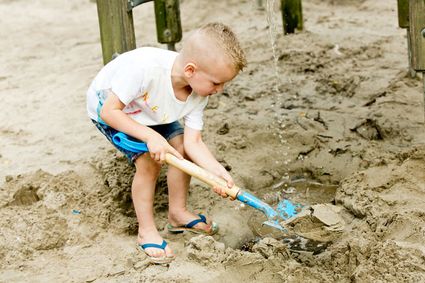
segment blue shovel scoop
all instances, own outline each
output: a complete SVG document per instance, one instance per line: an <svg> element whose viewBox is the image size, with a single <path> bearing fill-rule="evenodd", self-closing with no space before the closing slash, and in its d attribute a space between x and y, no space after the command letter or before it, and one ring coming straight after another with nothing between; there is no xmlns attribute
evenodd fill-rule
<svg viewBox="0 0 425 283"><path fill-rule="evenodd" d="M263 223L264 224L278 229L283 231L285 230L279 223L279 221L288 219L296 215L299 205L295 205L286 199L278 203L277 212L269 205L248 192L244 191L236 185L229 189L226 181L191 162L185 159L181 160L171 154L167 153L164 160L169 164L196 178L213 187L219 187L225 190L226 194L264 213L268 220ZM148 148L146 144L140 141L134 139L121 132L119 132L113 136L113 143L122 148L135 153L148 152Z"/></svg>

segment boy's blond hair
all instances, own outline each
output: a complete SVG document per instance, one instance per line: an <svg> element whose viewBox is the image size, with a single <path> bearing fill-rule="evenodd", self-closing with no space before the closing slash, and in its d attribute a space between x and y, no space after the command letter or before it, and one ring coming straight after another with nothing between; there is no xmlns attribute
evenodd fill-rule
<svg viewBox="0 0 425 283"><path fill-rule="evenodd" d="M183 52L186 53L184 49L188 49L187 51L190 53L202 53L205 55L205 46L206 42L202 43L198 41L209 41L213 43L217 47L225 53L230 60L232 64L237 72L242 70L247 64L245 54L241 47L239 42L236 37L233 31L227 26L221 23L213 22L215 23L209 23L205 25L200 28L187 40L186 44L183 44ZM204 50L199 50L200 48Z"/></svg>

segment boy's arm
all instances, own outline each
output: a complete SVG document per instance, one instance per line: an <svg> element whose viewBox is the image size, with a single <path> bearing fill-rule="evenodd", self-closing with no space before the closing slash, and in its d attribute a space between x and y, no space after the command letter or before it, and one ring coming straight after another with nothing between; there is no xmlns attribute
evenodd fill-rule
<svg viewBox="0 0 425 283"><path fill-rule="evenodd" d="M210 151L202 139L201 132L197 130L187 127L185 127L184 132L184 148L186 153L192 161L201 167L218 176L226 180L229 188L234 187L234 182L232 178L225 168L219 163ZM213 188L215 192L219 194L224 197L227 197L227 195L224 191L219 188Z"/></svg>
<svg viewBox="0 0 425 283"><path fill-rule="evenodd" d="M135 138L145 142L147 144L151 158L156 161L161 163L164 162L166 153L170 153L183 160L183 158L180 153L176 150L159 134L150 128L140 124L133 120L122 111L125 106L112 91L105 101L100 113L101 119L107 123L111 127L117 130L125 133Z"/></svg>

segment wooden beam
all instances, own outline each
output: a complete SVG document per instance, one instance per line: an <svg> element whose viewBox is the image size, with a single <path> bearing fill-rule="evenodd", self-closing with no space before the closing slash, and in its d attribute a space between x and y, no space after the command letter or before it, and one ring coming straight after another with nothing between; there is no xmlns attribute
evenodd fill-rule
<svg viewBox="0 0 425 283"><path fill-rule="evenodd" d="M424 125L425 123L425 72L422 72L423 80L423 99L424 115Z"/></svg>
<svg viewBox="0 0 425 283"><path fill-rule="evenodd" d="M180 41L182 37L182 30L180 16L179 0L154 0L154 5L156 24L157 36L158 42L162 43L173 44Z"/></svg>
<svg viewBox="0 0 425 283"><path fill-rule="evenodd" d="M405 28L407 32L407 43L408 55L409 73L412 78L416 77L416 72L413 68L412 65L412 61L411 38L409 28L409 0L399 0L397 1L398 11L398 19L399 27L401 28Z"/></svg>
<svg viewBox="0 0 425 283"><path fill-rule="evenodd" d="M404 28L408 28L409 26L409 0L399 0L397 1L398 7L398 19L399 27Z"/></svg>
<svg viewBox="0 0 425 283"><path fill-rule="evenodd" d="M412 68L418 71L425 72L425 0L410 0L409 5L409 29L411 44Z"/></svg>
<svg viewBox="0 0 425 283"><path fill-rule="evenodd" d="M127 11L128 7L128 0L97 0L97 6L99 23L101 39L103 59L104 65L111 61L114 55L123 53L136 48L136 44L133 20L132 11Z"/></svg>
<svg viewBox="0 0 425 283"><path fill-rule="evenodd" d="M283 28L284 34L293 33L295 32L295 29L302 30L303 28L303 24L302 7L301 0L281 0L281 6L282 18Z"/></svg>

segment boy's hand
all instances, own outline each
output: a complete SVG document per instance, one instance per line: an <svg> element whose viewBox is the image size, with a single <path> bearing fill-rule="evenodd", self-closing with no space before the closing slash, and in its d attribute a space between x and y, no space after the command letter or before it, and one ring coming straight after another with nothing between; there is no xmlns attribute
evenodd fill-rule
<svg viewBox="0 0 425 283"><path fill-rule="evenodd" d="M167 140L159 134L155 134L147 141L147 145L149 150L150 156L153 160L161 164L163 164L165 160L165 156L167 152L168 153L172 154L178 158L183 160L183 156L167 142Z"/></svg>
<svg viewBox="0 0 425 283"><path fill-rule="evenodd" d="M218 175L220 177L223 179L227 182L227 186L228 188L232 188L234 186L234 182L232 178L228 172L223 168ZM219 187L213 187L213 189L216 193L220 195L224 198L227 198L228 196L224 189L223 189ZM230 198L232 201L236 199L232 197L231 197Z"/></svg>

